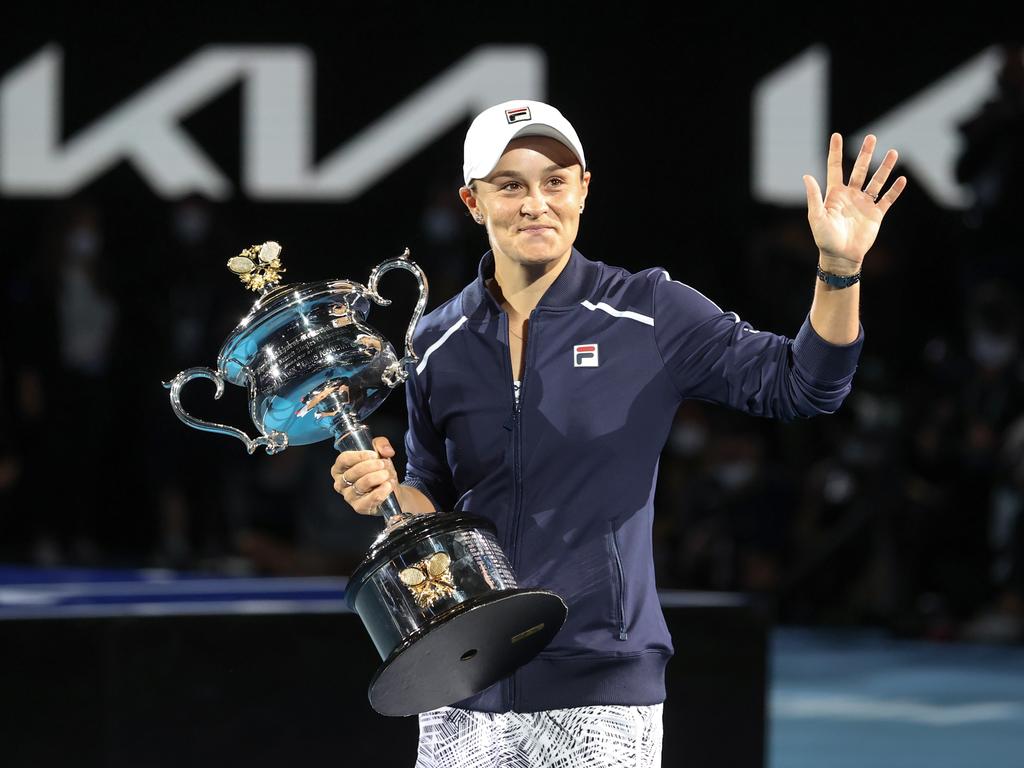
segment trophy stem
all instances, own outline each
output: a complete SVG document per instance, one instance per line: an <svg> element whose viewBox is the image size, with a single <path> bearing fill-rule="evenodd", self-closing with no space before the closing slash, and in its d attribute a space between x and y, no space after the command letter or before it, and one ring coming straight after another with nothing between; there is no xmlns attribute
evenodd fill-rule
<svg viewBox="0 0 1024 768"><path fill-rule="evenodd" d="M368 428L346 409L341 409L332 418L332 430L336 437L334 444L335 449L339 451L349 450L368 451L376 453ZM401 509L396 493L393 490L377 509L378 514L384 516L386 527L390 528L414 520L416 516Z"/></svg>

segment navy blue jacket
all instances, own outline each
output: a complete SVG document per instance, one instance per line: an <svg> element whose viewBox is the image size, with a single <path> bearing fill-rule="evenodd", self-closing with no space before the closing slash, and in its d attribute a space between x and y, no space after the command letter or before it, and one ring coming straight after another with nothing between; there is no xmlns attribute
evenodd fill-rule
<svg viewBox="0 0 1024 768"><path fill-rule="evenodd" d="M719 403L746 413L788 421L836 411L850 390L865 335L861 324L857 341L844 345L829 344L812 329L808 316L794 339L758 330L657 266L635 273L585 257L574 247L565 267L531 313L519 405L515 405L507 317L483 283L495 270L492 250L481 257L478 278L453 298L422 317L413 344L420 359L405 384L409 419L405 442L408 459L404 483L422 490L440 511L466 511L492 519L520 586L539 586L558 593L569 605L566 623L545 650L510 676L454 706L485 712L531 711L598 704L648 705L665 700L664 670L674 651L656 591L652 546L653 505L660 455L682 398Z"/></svg>

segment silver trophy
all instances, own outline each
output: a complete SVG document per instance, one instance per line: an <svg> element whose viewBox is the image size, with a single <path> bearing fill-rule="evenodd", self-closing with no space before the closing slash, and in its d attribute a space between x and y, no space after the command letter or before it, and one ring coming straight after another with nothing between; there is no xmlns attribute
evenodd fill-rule
<svg viewBox="0 0 1024 768"><path fill-rule="evenodd" d="M278 285L282 268L278 243L268 242L250 248L228 261L228 268L260 296L222 346L215 369L189 367L167 383L173 410L191 428L238 437L252 455L261 445L271 455L293 446L333 439L335 450L375 451L365 420L409 374L406 367L419 362L411 341L427 301L427 281L422 269L404 254L374 266L366 286L350 280ZM346 602L361 618L383 661L370 682L369 701L383 715L405 716L452 704L483 690L529 660L548 644L564 623L568 608L560 597L543 589L519 588L490 519L464 513L414 514L403 512L393 491L377 510L387 523L348 582ZM384 307L392 303L376 290L380 276L397 267L415 274L420 291L405 338L405 356L399 360L391 344L365 322L372 301ZM195 418L182 408L179 392L196 377L214 381L218 400L226 381L248 389L250 416L260 436L253 439L240 429Z"/></svg>

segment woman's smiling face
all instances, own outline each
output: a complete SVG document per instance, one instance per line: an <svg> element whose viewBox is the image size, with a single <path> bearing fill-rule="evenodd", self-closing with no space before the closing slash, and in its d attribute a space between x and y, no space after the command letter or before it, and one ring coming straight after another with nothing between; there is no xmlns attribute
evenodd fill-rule
<svg viewBox="0 0 1024 768"><path fill-rule="evenodd" d="M577 236L581 209L587 194L591 172L581 174L579 160L570 148L556 139L543 136L529 136L511 140L491 173L486 178L475 180L475 192L464 186L459 193L471 212L478 211L484 222L495 257L526 266L556 262L568 255Z"/></svg>

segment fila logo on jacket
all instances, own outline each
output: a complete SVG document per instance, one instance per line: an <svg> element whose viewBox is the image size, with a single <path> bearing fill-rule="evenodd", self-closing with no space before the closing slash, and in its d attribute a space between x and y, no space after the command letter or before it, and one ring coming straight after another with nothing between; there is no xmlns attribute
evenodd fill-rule
<svg viewBox="0 0 1024 768"><path fill-rule="evenodd" d="M597 367L599 363L598 354L598 345L595 343L574 345L573 354L574 367Z"/></svg>

